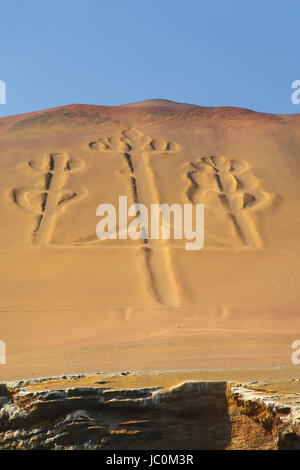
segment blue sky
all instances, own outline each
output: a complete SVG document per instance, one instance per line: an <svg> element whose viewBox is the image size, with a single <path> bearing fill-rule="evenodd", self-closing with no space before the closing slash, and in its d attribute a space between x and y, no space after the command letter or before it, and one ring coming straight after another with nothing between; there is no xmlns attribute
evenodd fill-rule
<svg viewBox="0 0 300 470"><path fill-rule="evenodd" d="M282 113L300 113L300 106L291 103L291 83L300 78L299 34L300 30L300 5L299 0L128 0L11 0L1 3L0 54L0 80L5 81L7 89L6 104L0 104L0 116L22 113L66 104L79 103L115 105L152 98L161 98L207 106L240 106L265 112Z"/></svg>

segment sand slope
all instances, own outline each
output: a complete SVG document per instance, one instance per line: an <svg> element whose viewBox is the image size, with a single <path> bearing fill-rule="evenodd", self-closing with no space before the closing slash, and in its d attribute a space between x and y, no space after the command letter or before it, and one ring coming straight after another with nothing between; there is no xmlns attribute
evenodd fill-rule
<svg viewBox="0 0 300 470"><path fill-rule="evenodd" d="M113 353L108 354L105 367L118 369L118 357L123 365L130 344L135 351L137 368L183 367L290 364L291 342L300 335L299 298L300 115L270 115L237 108L208 108L155 100L116 107L74 105L0 119L0 202L1 220L0 243L1 262L0 281L0 338L7 343L8 364L0 367L0 377L21 364L20 374L41 374L52 353L59 354L59 363L71 364L67 351L86 352L80 367L90 370L100 368L103 351L113 347ZM199 251L184 251L184 241L98 240L96 234L96 208L101 203L118 204L119 195L127 195L129 203L205 203L205 247ZM180 349L185 352L179 358L176 352ZM130 366L135 364L130 355Z"/></svg>

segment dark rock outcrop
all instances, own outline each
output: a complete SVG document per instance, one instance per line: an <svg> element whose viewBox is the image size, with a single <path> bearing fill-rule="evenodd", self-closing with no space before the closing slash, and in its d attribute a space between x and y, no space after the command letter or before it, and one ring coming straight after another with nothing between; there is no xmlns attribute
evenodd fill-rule
<svg viewBox="0 0 300 470"><path fill-rule="evenodd" d="M32 381L0 384L0 449L193 449L300 448L300 440L298 436L300 420L300 407L280 401L254 391L246 386L237 386L223 382L186 382L168 389L157 387L134 388L125 390L115 390L102 386L76 386L54 390L46 390L47 380L41 379L38 383L45 385L45 389L31 389Z"/></svg>

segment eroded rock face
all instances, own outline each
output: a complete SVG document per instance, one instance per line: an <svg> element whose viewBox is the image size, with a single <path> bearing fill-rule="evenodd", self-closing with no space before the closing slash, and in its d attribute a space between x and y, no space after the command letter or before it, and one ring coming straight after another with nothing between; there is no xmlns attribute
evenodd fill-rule
<svg viewBox="0 0 300 470"><path fill-rule="evenodd" d="M157 387L134 388L123 390L115 390L102 386L76 386L76 378L73 386L60 389L47 389L47 378L34 383L40 383L41 388L37 390L30 386L33 382L0 384L0 449L209 449L222 449L261 448L265 449L286 448L300 448L300 440L298 436L300 417L300 409L295 405L282 403L267 396L260 395L249 388L221 382L210 382L190 381L168 389Z"/></svg>

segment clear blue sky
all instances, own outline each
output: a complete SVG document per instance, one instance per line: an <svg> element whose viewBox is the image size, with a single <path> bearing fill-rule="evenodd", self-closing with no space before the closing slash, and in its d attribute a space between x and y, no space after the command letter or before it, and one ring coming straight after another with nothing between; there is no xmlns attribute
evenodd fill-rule
<svg viewBox="0 0 300 470"><path fill-rule="evenodd" d="M0 105L0 116L22 113L66 104L79 103L115 105L152 98L161 98L207 106L240 106L266 112L283 113L300 113L300 105L293 105L291 101L291 83L300 78L300 0L71 0L7 0L1 3L0 50L0 79L7 83L7 105Z"/></svg>

